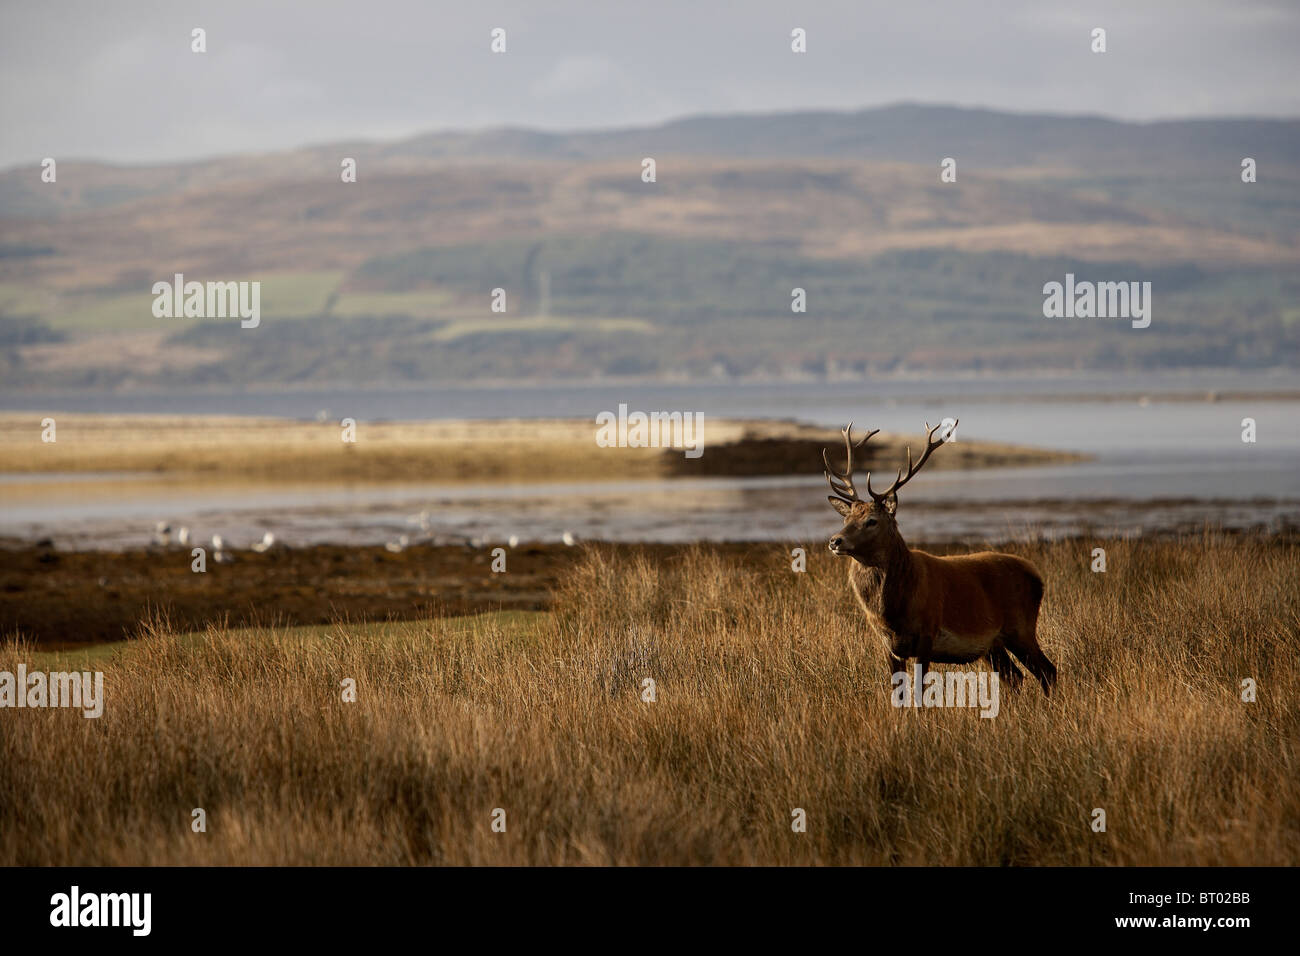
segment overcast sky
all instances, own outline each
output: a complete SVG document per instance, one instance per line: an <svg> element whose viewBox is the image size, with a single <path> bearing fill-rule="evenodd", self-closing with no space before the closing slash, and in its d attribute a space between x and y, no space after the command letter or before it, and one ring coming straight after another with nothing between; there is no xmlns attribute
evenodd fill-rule
<svg viewBox="0 0 1300 956"><path fill-rule="evenodd" d="M1123 0L1119 2L955 0L951 2L835 0L615 0L442 3L435 0L260 0L85 0L0 1L0 167L47 157L146 162L275 149L350 138L396 138L439 129L522 125L551 129L642 125L700 112L754 112L807 108L853 109L905 100L1143 119L1195 116L1300 116L1300 4L1294 0ZM1109 51L1101 56L1088 50L1092 27L1106 28ZM791 54L789 34L795 26L808 30L808 53ZM489 30L507 29L507 54L489 52ZM190 30L206 28L208 53L190 53Z"/></svg>

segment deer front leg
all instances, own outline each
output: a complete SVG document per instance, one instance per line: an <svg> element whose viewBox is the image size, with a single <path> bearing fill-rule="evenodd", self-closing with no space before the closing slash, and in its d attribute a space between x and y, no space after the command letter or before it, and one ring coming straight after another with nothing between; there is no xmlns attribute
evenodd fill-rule
<svg viewBox="0 0 1300 956"><path fill-rule="evenodd" d="M888 680L891 687L893 686L895 675L901 672L907 675L907 659L904 657L897 657L892 654L887 654L887 660L889 669L888 676Z"/></svg>
<svg viewBox="0 0 1300 956"><path fill-rule="evenodd" d="M891 696L897 686L894 682L894 675L900 674L904 675L904 680L912 680L907 673L907 657L895 657L890 653L885 653L885 661L887 661L889 668L889 673L887 683Z"/></svg>
<svg viewBox="0 0 1300 956"><path fill-rule="evenodd" d="M916 647L918 661L920 668L920 681L923 683L931 661L933 649L933 635L929 634L923 634L918 638Z"/></svg>
<svg viewBox="0 0 1300 956"><path fill-rule="evenodd" d="M894 681L894 675L901 673L908 674L907 662L913 649L911 641L886 627L883 632L888 670L888 683L892 688Z"/></svg>

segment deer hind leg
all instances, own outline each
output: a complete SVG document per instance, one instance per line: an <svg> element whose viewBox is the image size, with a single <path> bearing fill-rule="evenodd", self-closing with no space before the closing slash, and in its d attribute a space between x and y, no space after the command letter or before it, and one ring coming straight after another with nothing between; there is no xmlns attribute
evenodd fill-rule
<svg viewBox="0 0 1300 956"><path fill-rule="evenodd" d="M1008 648L1041 684L1045 695L1049 697L1057 677L1056 668L1043 652L1038 644L1034 630L1030 629L1027 635L1008 636Z"/></svg>
<svg viewBox="0 0 1300 956"><path fill-rule="evenodd" d="M1042 684L1045 696L1050 696L1056 681L1057 673L1056 668L1040 648L1036 647L1032 663L1025 663Z"/></svg>
<svg viewBox="0 0 1300 956"><path fill-rule="evenodd" d="M991 666L999 677L1000 682L1005 683L1010 690L1016 690L1024 679L1024 675L1012 660L1005 647L1000 643L991 649L988 655Z"/></svg>

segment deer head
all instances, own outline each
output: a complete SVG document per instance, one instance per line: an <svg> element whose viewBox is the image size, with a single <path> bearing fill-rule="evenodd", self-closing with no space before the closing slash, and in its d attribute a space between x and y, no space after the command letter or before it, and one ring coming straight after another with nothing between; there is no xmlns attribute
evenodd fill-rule
<svg viewBox="0 0 1300 956"><path fill-rule="evenodd" d="M836 471L829 462L828 449L823 450L825 476L834 495L828 497L829 504L845 519L842 529L830 538L829 547L833 554L853 557L870 566L883 567L894 548L903 544L896 523L897 491L919 472L935 449L946 442L956 425L956 421L937 441L934 436L944 427L942 423L931 428L927 423L927 446L919 461L913 462L910 444L907 449L906 475L900 467L893 483L881 493L874 492L868 471L866 489L871 500L861 499L853 483L854 453L880 430L872 430L855 445L851 437L852 422L842 429L846 451L846 463L843 472Z"/></svg>

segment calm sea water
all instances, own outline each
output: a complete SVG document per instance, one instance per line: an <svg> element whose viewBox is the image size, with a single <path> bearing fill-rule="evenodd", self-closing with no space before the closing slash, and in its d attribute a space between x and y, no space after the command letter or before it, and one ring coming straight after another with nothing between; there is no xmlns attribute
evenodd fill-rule
<svg viewBox="0 0 1300 956"><path fill-rule="evenodd" d="M592 418L625 402L631 409L699 411L709 418L780 418L837 426L850 419L861 425L916 433L923 422L960 417L957 440L993 440L1086 452L1095 459L1077 466L929 473L907 489L899 517L910 540L964 539L997 541L1024 535L1128 534L1195 529L1204 526L1283 528L1300 525L1300 401L1275 398L1223 399L1224 393L1300 392L1297 373L1233 374L991 378L818 383L391 389L337 391L0 395L2 410L193 414L239 414L310 419L321 413L364 421L451 418ZM753 479L485 488L401 485L207 487L183 482L124 476L106 493L86 494L83 479L47 475L35 490L28 479L0 476L0 535L30 539L48 536L69 547L130 547L146 543L157 519L187 525L201 541L216 533L238 548L270 531L286 543L424 541L558 540L562 535L615 540L816 540L836 526L819 479ZM1257 442L1241 442L1243 418L1256 420Z"/></svg>
<svg viewBox="0 0 1300 956"><path fill-rule="evenodd" d="M200 390L32 393L0 391L0 410L73 411L130 414L222 414L313 419L322 411L334 418L349 416L362 420L402 420L504 418L593 418L597 412L626 403L632 408L693 410L711 417L796 419L828 424L872 419L874 414L900 415L899 426L920 427L909 419L919 408L923 417L943 411L965 418L971 404L1001 406L1008 416L997 419L998 427L1022 428L1039 422L1019 419L1011 413L1027 404L1079 403L1112 396L1203 396L1208 393L1283 391L1300 394L1300 371L1275 370L1265 373L1217 372L1017 376L966 378L894 378L852 382L671 384L585 384L518 387L437 387L320 389L260 391L243 387L222 391Z"/></svg>

